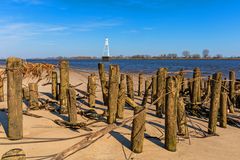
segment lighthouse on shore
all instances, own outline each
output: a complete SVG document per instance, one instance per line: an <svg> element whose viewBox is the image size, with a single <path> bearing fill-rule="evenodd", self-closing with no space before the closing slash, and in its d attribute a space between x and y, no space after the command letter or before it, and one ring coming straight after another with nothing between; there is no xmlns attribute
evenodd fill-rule
<svg viewBox="0 0 240 160"><path fill-rule="evenodd" d="M102 58L103 61L110 61L110 57L109 44L109 39L107 38L105 38L104 48Z"/></svg>

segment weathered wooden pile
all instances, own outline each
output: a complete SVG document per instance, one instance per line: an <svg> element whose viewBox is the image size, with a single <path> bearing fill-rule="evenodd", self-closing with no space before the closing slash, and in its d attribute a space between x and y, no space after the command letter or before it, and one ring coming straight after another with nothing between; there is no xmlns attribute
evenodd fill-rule
<svg viewBox="0 0 240 160"><path fill-rule="evenodd" d="M237 101L238 97L236 90L236 76L234 71L230 71L229 75L229 79L223 79L222 73L218 72L208 78L202 77L201 72L199 68L195 68L193 72L193 78L188 78L184 77L184 71L182 70L176 73L169 73L167 68L160 68L156 74L144 81L143 74L139 74L138 81L138 87L137 96L142 98L141 106L134 101L135 96L133 74L121 74L119 65L110 65L108 75L106 74L104 64L100 63L98 67L103 100L105 106L107 106L107 122L109 126L89 137L88 139L73 147L56 156L55 159L62 159L74 151L81 149L85 145L81 143L92 143L93 139L120 126L124 125L127 121L132 120L131 146L131 150L136 153L140 153L143 151L144 131L145 133L146 110L151 106L156 105L156 116L160 118L165 118L165 148L170 151L176 151L177 139L177 135L188 139L189 135L187 124L187 115L209 118L208 129L208 135L215 135L218 121L221 127L226 128L228 121L235 121L228 116L228 110L233 113L239 102ZM31 83L26 87L22 87L23 74L22 70L23 64L21 59L15 58L8 58L6 67L7 79L7 93L8 115L8 138L11 140L18 140L23 138L22 102L23 98L29 101L29 109L39 109L38 88L38 83ZM52 98L60 102L59 114L68 114L68 124L74 125L78 123L77 118L78 110L77 112L76 92L75 88L70 85L69 80L69 62L61 59L59 67L59 72L55 71L51 72ZM97 82L97 75L91 74L88 78L87 90L89 107L94 109L95 105ZM116 120L124 118L124 109L127 104L134 109L134 115L129 120L125 118L119 126L115 124ZM3 82L3 78L0 77L0 101L4 101ZM58 73L60 73L60 82L58 82ZM145 91L143 86L145 82Z"/></svg>

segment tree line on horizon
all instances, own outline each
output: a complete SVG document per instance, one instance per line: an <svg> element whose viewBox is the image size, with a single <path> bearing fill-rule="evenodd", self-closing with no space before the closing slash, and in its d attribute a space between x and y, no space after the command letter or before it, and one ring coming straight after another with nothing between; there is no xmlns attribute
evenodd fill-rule
<svg viewBox="0 0 240 160"><path fill-rule="evenodd" d="M232 57L225 57L221 54L217 54L212 56L211 57L209 49L204 49L202 52L202 54L197 53L191 54L190 51L186 50L182 52L182 56L178 56L178 54L174 53L162 54L158 56L153 56L146 54L138 54L131 56L124 56L122 55L118 56L114 56L111 58L118 59L122 59L126 58L131 59L215 59L228 58L232 59L236 58L240 58L240 56Z"/></svg>
<svg viewBox="0 0 240 160"><path fill-rule="evenodd" d="M224 58L222 54L217 54L213 56L210 55L210 51L208 49L204 49L202 52L202 54L197 53L191 54L190 51L186 50L182 52L182 56L178 56L178 54L174 53L162 54L158 56L153 56L145 54L138 54L131 56L122 56L124 55L117 56L113 56L113 58L125 58L142 59L175 59L179 58L188 59L201 59L199 58L208 59L219 59ZM240 57L229 57L232 58L240 58Z"/></svg>

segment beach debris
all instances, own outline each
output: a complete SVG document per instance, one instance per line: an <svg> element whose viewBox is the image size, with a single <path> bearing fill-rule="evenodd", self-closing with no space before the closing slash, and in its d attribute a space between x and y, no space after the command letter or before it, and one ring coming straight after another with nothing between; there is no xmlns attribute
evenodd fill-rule
<svg viewBox="0 0 240 160"><path fill-rule="evenodd" d="M75 153L80 150L85 148L89 146L101 138L108 133L116 129L125 125L129 122L130 122L135 118L140 115L141 115L142 112L145 112L146 109L143 109L143 110L131 117L124 119L121 123L117 125L116 123L110 124L103 128L95 132L94 132L87 136L79 142L66 149L61 152L56 154L51 160L62 160Z"/></svg>
<svg viewBox="0 0 240 160"><path fill-rule="evenodd" d="M88 127L87 128L87 124L83 122L77 123L70 123L70 122L58 119L54 120L53 121L53 122L60 126L67 128L70 128L75 130L80 129L82 129L86 131L92 131L92 129Z"/></svg>
<svg viewBox="0 0 240 160"><path fill-rule="evenodd" d="M24 115L36 118L45 118L45 117L31 113L27 111L24 111L22 112L23 114Z"/></svg>
<svg viewBox="0 0 240 160"><path fill-rule="evenodd" d="M85 110L80 112L81 115L90 119L99 120L103 118L103 115L99 114L93 109L88 109L90 110Z"/></svg>
<svg viewBox="0 0 240 160"><path fill-rule="evenodd" d="M23 150L19 148L14 148L16 149L12 149L3 154L1 160L26 160L26 155Z"/></svg>
<svg viewBox="0 0 240 160"><path fill-rule="evenodd" d="M51 80L52 73L55 69L56 68L55 65L44 63L37 63L23 62L23 68L21 70L23 74L24 78L37 79L37 82L39 82L44 79L49 80Z"/></svg>

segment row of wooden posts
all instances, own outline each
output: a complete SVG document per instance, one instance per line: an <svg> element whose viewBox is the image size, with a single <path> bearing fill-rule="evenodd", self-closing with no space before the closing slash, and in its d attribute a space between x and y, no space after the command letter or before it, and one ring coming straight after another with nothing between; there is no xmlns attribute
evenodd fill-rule
<svg viewBox="0 0 240 160"><path fill-rule="evenodd" d="M98 67L104 105L108 106L107 115L107 122L110 124L115 123L117 118L121 119L124 118L124 111L125 103L129 104L134 110L134 116L136 116L133 121L131 140L132 144L131 148L133 152L141 153L143 149L143 144L145 128L146 111L148 100L151 94L151 105L156 104L156 116L161 118L165 114L165 146L168 151L176 151L176 144L177 134L188 137L187 124L184 100L182 96L187 89L190 93L191 105L193 111L198 109L201 105L203 100L210 99L210 110L208 130L209 134L215 134L218 117L218 112L220 112L220 127L226 127L227 121L227 108L228 104L236 104L235 87L236 76L234 71L230 71L229 89L227 88L226 81L222 81L222 74L219 72L215 74L206 81L202 80L201 72L199 68L194 69L193 79L187 80L181 70L177 75L169 76L167 68L160 68L155 75L152 76L151 81L147 79L145 82L145 93L143 90L144 79L142 74L139 74L138 85L138 96L143 98L141 105L137 105L134 101L134 85L133 76L130 74L125 75L120 73L120 69L118 65L110 65L108 79L106 74L104 64L100 63ZM6 66L7 68L7 94L8 116L8 139L13 140L22 139L23 135L22 104L22 98L29 100L30 109L38 109L39 105L38 98L38 85L35 83L30 83L27 88L22 88L22 75L21 71L22 65L22 60L17 58L8 58ZM69 62L63 59L60 63L60 83L58 83L58 72L54 71L52 74L52 95L53 99L59 100L61 108L60 113L64 114L68 113L70 123L77 123L76 90L70 86L69 79ZM97 79L95 74L91 74L88 78L88 102L90 107L95 107L96 90L97 86L96 81ZM4 101L3 80L0 78L0 101ZM230 111L234 112L233 108L230 107ZM201 89L205 90L204 95Z"/></svg>

